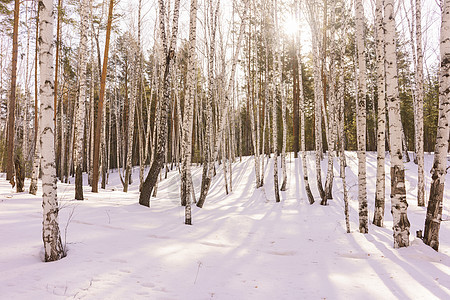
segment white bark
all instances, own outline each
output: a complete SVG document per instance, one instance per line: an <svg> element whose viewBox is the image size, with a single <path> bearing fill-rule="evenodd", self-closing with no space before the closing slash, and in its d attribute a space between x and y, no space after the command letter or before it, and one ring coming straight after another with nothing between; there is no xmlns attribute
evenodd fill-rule
<svg viewBox="0 0 450 300"><path fill-rule="evenodd" d="M320 76L320 64L318 52L319 52L319 48L318 41L320 37L317 21L318 16L316 0L307 0L308 16L308 21L311 29L312 37L313 68L314 86L314 109L315 113L314 117L315 137L315 157L316 177L317 185L321 199L324 201L326 196L322 183L321 170L322 144L322 111L321 107L322 99L322 82Z"/></svg>
<svg viewBox="0 0 450 300"><path fill-rule="evenodd" d="M191 0L190 13L189 40L187 76L187 92L185 100L184 109L182 140L182 156L181 201L185 206L185 224L190 225L192 224L190 191L191 185L189 180L191 179L191 161L193 114L194 103L196 84L196 41L197 9L197 0Z"/></svg>
<svg viewBox="0 0 450 300"><path fill-rule="evenodd" d="M328 112L327 136L328 148L328 165L325 186L325 205L327 199L333 199L332 191L334 176L334 165L335 145L337 132L336 119L336 99L335 84L336 80L335 75L335 62L337 59L335 51L336 51L335 34L335 19L336 3L334 0L331 5L330 28L330 51L329 82ZM327 120L326 113L325 114L325 120Z"/></svg>
<svg viewBox="0 0 450 300"><path fill-rule="evenodd" d="M80 0L80 12L81 18L80 31L79 62L80 66L79 81L79 96L76 107L76 130L77 128L76 137L75 160L75 185L76 183L75 192L75 199L79 200L83 200L83 184L82 173L83 151L84 131L86 92L86 70L87 46L88 24L88 0Z"/></svg>
<svg viewBox="0 0 450 300"><path fill-rule="evenodd" d="M424 242L437 251L439 246L439 236L440 224L442 220L442 212L444 193L444 185L447 172L447 160L449 131L450 107L450 0L442 0L442 7L440 41L440 52L441 58L440 62L439 87L439 114L434 161L431 172L432 176L432 180L425 224L424 235Z"/></svg>
<svg viewBox="0 0 450 300"><path fill-rule="evenodd" d="M390 142L391 164L391 210L393 218L393 226L394 248L404 247L409 246L409 234L410 224L407 215L407 210L408 204L406 200L405 173L402 157L402 126L400 116L400 102L398 88L397 65L396 48L395 29L394 0L385 0L384 14L385 30L386 76L386 93L388 106L390 129L389 134Z"/></svg>
<svg viewBox="0 0 450 300"><path fill-rule="evenodd" d="M385 205L385 150L386 115L385 82L385 64L384 33L383 6L383 0L376 0L376 18L375 22L376 30L376 49L377 71L378 120L377 123L377 168L376 183L375 204L373 224L382 228L383 224Z"/></svg>
<svg viewBox="0 0 450 300"><path fill-rule="evenodd" d="M309 203L312 204L315 202L309 183L308 170L307 159L306 154L305 131L305 101L303 85L303 76L302 71L301 58L300 47L298 46L296 50L296 54L298 67L299 89L299 98L301 111L300 130L301 138L301 149L303 177L305 188L306 194L308 198ZM299 27L298 33L298 37L297 44L300 45L301 37L301 31ZM299 12L296 11L297 16L297 20L300 20L299 16Z"/></svg>
<svg viewBox="0 0 450 300"><path fill-rule="evenodd" d="M278 157L279 153L278 148L278 139L277 108L277 93L280 89L281 85L281 74L280 72L281 68L280 64L281 64L278 46L279 44L277 37L275 40L275 44L273 48L273 65L272 72L273 70L272 99L272 127L273 133L272 137L273 139L274 161L274 190L276 202L280 202L279 188L278 175ZM274 34L276 37L278 33L277 8L277 0L275 0L273 10L275 26L274 29Z"/></svg>
<svg viewBox="0 0 450 300"><path fill-rule="evenodd" d="M364 41L364 9L362 4L362 0L355 0L356 33L358 58L358 63L359 71L357 75L358 81L357 114L357 139L358 149L357 153L358 159L358 191L359 213L359 229L361 233L368 233L368 212L367 201L366 178L366 98L366 63Z"/></svg>
<svg viewBox="0 0 450 300"><path fill-rule="evenodd" d="M37 185L40 167L41 161L41 145L39 139L40 139L39 132L40 128L39 124L40 122L38 120L37 137L35 143L35 148L33 162L33 167L30 186L29 191L30 194L36 195L38 187Z"/></svg>
<svg viewBox="0 0 450 300"><path fill-rule="evenodd" d="M423 132L424 128L423 115L424 87L423 62L422 39L421 16L421 0L416 0L416 34L417 60L416 83L416 109L417 113L416 138L416 142L417 146L416 151L418 167L417 200L419 206L425 206L424 193L424 141Z"/></svg>
<svg viewBox="0 0 450 300"><path fill-rule="evenodd" d="M43 216L43 229L42 233L44 245L45 262L52 261L61 259L65 255L63 250L59 228L58 219L58 210L57 189L55 159L54 140L54 123L53 119L54 115L53 98L54 91L53 78L53 8L51 0L39 0L40 18L39 23L40 31L39 38L40 90L40 111L41 109L40 120L41 127L40 141L42 149L42 160Z"/></svg>

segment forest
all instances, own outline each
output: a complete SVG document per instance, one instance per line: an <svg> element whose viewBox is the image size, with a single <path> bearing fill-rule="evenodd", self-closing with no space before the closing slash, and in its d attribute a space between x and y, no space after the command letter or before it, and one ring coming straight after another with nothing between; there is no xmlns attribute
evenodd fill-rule
<svg viewBox="0 0 450 300"><path fill-rule="evenodd" d="M198 287L182 286L177 290L168 273L161 273L169 299L188 295L188 299L232 298L330 298L361 297L355 286L340 290L330 281L331 291L316 284L301 293L291 282L281 285L292 292L266 291L256 283L240 288L204 277L216 290L199 289L197 279L206 269L205 257L217 263L210 271L227 276L231 273L216 262L225 259L244 262L238 251L262 252L293 259L280 262L270 260L267 264L282 273L303 256L310 262L321 259L297 249L310 247L337 259L336 271L349 276L352 268L343 261L362 259L350 243L369 250L357 250L364 256L375 256L368 266L385 265L380 256L400 266L395 280L377 272L390 294L386 298L450 298L450 280L421 278L418 271L423 267L430 278L450 273L450 227L448 221L449 184L450 98L450 0L107 0L0 0L0 213L3 217L0 239L9 240L9 232L22 214L34 217L12 230L17 238L13 248L22 248L31 239L41 239L31 247L40 262L71 261L69 267L86 258L82 224L114 235L142 256L163 249L179 249L173 260L190 260L182 247L199 256L193 266L180 272ZM77 298L136 297L165 298L155 281L142 286L152 289L152 293L106 292L91 275L90 283L76 281L75 287L52 280L53 290L32 289L31 282L24 298L49 293ZM294 242L274 251L252 226L262 229L276 245L291 237ZM185 235L204 246L216 247L223 256L206 252L186 242ZM101 245L102 253L114 246L125 254L128 250L111 238ZM399 256L420 257L418 265L404 267ZM314 274L331 278L327 268L304 267ZM252 270L241 269L247 280L258 277L259 269L254 266ZM164 269L166 263L153 253L151 267ZM421 284L407 289L401 281L408 282L407 272ZM135 260L128 273L145 276ZM13 258L13 249L2 243L0 253ZM98 263L94 269L112 273L116 268ZM368 272L362 274L365 292L372 283ZM15 271L19 260L15 258L2 266ZM292 280L309 281L306 277L289 273ZM111 264L131 262L122 258L110 259ZM150 235L156 242L138 247ZM298 232L285 231L284 225L299 227ZM24 223L33 222L33 238ZM323 238L334 230L336 241ZM7 278L0 277L0 287L7 287ZM201 237L212 235L217 232L214 242ZM259 279L270 286L270 275ZM14 296L18 287L9 289L7 295ZM102 215L103 222L93 217L94 212ZM252 254L249 264L259 265ZM304 236L302 225L312 232ZM221 253L228 247L237 253ZM233 243L233 233L242 244ZM385 291L372 297L385 297Z"/></svg>

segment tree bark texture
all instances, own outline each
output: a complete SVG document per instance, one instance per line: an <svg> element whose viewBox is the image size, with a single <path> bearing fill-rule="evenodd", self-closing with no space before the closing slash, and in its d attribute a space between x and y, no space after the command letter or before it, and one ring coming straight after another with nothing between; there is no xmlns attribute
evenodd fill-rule
<svg viewBox="0 0 450 300"><path fill-rule="evenodd" d="M388 105L389 119L389 129L391 165L391 211L393 218L393 226L394 248L405 247L409 246L409 236L410 224L407 215L407 210L408 204L406 200L405 175L402 153L402 127L400 115L400 103L398 87L397 64L395 30L394 0L385 0L384 12L385 32L386 77L386 97Z"/></svg>
<svg viewBox="0 0 450 300"><path fill-rule="evenodd" d="M439 99L439 114L437 134L433 167L431 171L432 179L425 223L424 235L423 242L437 251L439 247L439 236L440 224L442 220L442 211L444 191L445 176L447 172L447 159L449 131L450 103L450 0L442 0L442 6L440 48L441 59L440 62Z"/></svg>
<svg viewBox="0 0 450 300"><path fill-rule="evenodd" d="M54 90L52 74L53 70L53 9L52 0L39 0L40 20L40 33L39 37L40 65L40 107L41 113L40 120L41 128L40 141L42 149L42 160L43 216L43 229L42 233L44 246L45 262L60 260L65 255L61 240L58 221L58 214L59 210L57 196L56 167L55 162L54 139L54 109L53 96Z"/></svg>

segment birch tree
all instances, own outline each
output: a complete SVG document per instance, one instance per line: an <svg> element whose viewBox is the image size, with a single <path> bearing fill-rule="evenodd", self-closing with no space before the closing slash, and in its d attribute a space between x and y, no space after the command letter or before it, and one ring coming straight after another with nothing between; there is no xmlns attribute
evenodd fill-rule
<svg viewBox="0 0 450 300"><path fill-rule="evenodd" d="M366 178L366 155L365 151L366 147L366 63L364 41L364 8L361 0L355 0L356 31L358 62L359 71L357 75L358 81L357 112L357 140L358 172L358 191L359 213L359 229L361 233L368 233L368 210L367 201Z"/></svg>
<svg viewBox="0 0 450 300"><path fill-rule="evenodd" d="M434 159L433 166L431 171L432 179L425 223L424 236L424 243L428 245L438 252L439 245L439 236L440 224L442 220L442 211L443 205L445 177L448 169L447 165L447 161L449 130L450 106L450 0L441 0L441 7L442 11L441 16L440 45L440 53L439 96L439 116Z"/></svg>
<svg viewBox="0 0 450 300"><path fill-rule="evenodd" d="M197 13L197 0L191 0L190 13L189 38L187 80L187 95L185 100L182 135L182 164L181 187L181 202L185 204L185 225L192 225L190 190L192 187L190 183L191 177L191 161L193 114L196 83L196 35Z"/></svg>
<svg viewBox="0 0 450 300"><path fill-rule="evenodd" d="M39 169L41 161L41 149L39 133L39 119L38 96L38 68L39 54L38 50L39 36L39 10L37 7L36 18L36 31L35 38L36 36L35 47L35 61L34 65L35 69L34 76L35 83L34 84L35 88L34 111L34 147L33 167L31 180L29 190L30 194L36 195L37 191L37 184L39 173Z"/></svg>
<svg viewBox="0 0 450 300"><path fill-rule="evenodd" d="M376 3L375 19L376 35L376 53L377 75L378 116L377 125L377 170L376 181L375 204L373 224L382 228L384 219L385 201L385 149L386 113L385 84L385 62L384 35L383 4L384 0L377 0Z"/></svg>
<svg viewBox="0 0 450 300"><path fill-rule="evenodd" d="M53 70L53 6L52 0L39 0L40 20L39 48L40 80L40 108L41 112L40 119L41 128L40 137L40 141L42 149L42 162L43 214L43 230L42 234L44 246L45 262L60 260L65 255L63 250L59 228L58 219L58 214L59 210L57 196L56 168L55 163L54 138L54 111L53 96L54 90L52 74Z"/></svg>
<svg viewBox="0 0 450 300"><path fill-rule="evenodd" d="M231 63L231 68L229 80L226 89L223 89L225 94L225 103L228 103L229 93L232 89L235 79L236 68L239 56L241 46L243 38L244 29L250 1L248 0L243 1L245 4L243 12L241 15L241 22L239 30L238 38ZM212 156L211 160L209 164L209 169L208 173L209 179L205 183L205 187L202 186L202 193L204 196L206 198L214 171L214 163L218 157L219 147L221 146L223 130L227 119L226 115L219 114L217 121L217 126L216 141L214 145L214 149L212 151ZM204 204L204 200L201 197L196 206L200 207ZM224 80L223 78L224 74L222 74L222 79L218 80L220 85L220 81ZM222 87L224 84L222 82ZM200 205L198 203L202 204Z"/></svg>
<svg viewBox="0 0 450 300"><path fill-rule="evenodd" d="M408 204L406 200L405 173L402 157L402 126L400 116L400 103L398 87L397 64L396 50L395 27L394 0L385 0L384 13L385 32L386 78L386 97L388 105L389 119L389 130L391 165L391 210L393 218L393 226L394 248L404 247L409 246L409 236L410 224L407 215L407 210Z"/></svg>
<svg viewBox="0 0 450 300"><path fill-rule="evenodd" d="M279 154L278 147L278 137L277 130L278 132L277 115L277 93L281 85L281 74L279 73L281 69L279 51L278 47L279 43L277 37L278 33L277 0L274 0L274 6L272 11L274 20L274 25L275 44L273 48L273 69L272 100L272 129L273 133L272 137L273 139L274 161L274 190L276 202L280 202L279 188L278 171L278 158Z"/></svg>
<svg viewBox="0 0 450 300"><path fill-rule="evenodd" d="M75 199L79 200L83 200L83 179L82 174L83 164L83 156L84 126L85 117L86 87L87 48L88 22L88 0L80 0L80 12L81 16L79 56L80 71L79 78L79 95L77 103L76 117L77 123L76 125L77 131L75 158Z"/></svg>
<svg viewBox="0 0 450 300"><path fill-rule="evenodd" d="M416 150L418 167L417 200L419 206L425 206L424 193L424 151L423 130L424 126L423 115L424 90L423 61L422 38L421 15L421 0L416 0L415 4L416 12L416 51L417 55L416 82L416 105L417 117L416 134L415 134L417 146Z"/></svg>
<svg viewBox="0 0 450 300"><path fill-rule="evenodd" d="M160 102L159 119L155 125L159 127L159 132L156 146L156 152L148 174L142 186L139 198L139 203L150 208L150 197L154 189L158 179L158 176L163 165L166 144L167 124L167 113L171 95L170 91L171 87L171 71L175 54L176 40L178 32L178 24L180 0L175 0L172 25L171 36L169 40L167 37L169 33L165 29L170 25L166 21L166 13L169 14L166 10L164 0L158 0L159 14L159 27L162 44L164 61L163 66L164 71L163 76L163 86L162 88L163 96Z"/></svg>
<svg viewBox="0 0 450 300"><path fill-rule="evenodd" d="M309 183L308 170L306 149L305 134L305 99L303 85L303 79L301 58L300 47L299 45L296 50L298 74L299 94L300 106L301 110L300 131L302 164L303 172L303 177L305 188L306 194L308 198L309 203L312 204L315 202ZM298 38L297 42L300 46L301 37L301 31L299 26L298 31ZM296 10L297 20L300 20L300 13L296 5Z"/></svg>
<svg viewBox="0 0 450 300"><path fill-rule="evenodd" d="M318 52L319 52L319 47L318 42L320 38L319 34L319 30L317 22L318 16L318 8L315 0L307 0L308 20L311 29L312 37L313 68L314 86L314 117L315 139L315 157L316 177L317 185L320 197L322 199L322 203L325 203L326 197L322 182L321 168L322 146L322 112L321 108L322 102L322 82L320 78L320 64Z"/></svg>

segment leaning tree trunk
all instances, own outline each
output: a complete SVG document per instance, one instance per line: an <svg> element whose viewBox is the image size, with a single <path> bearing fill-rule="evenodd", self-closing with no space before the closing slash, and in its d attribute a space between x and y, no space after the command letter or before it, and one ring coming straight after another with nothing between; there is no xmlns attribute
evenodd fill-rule
<svg viewBox="0 0 450 300"><path fill-rule="evenodd" d="M377 168L376 183L375 204L373 224L382 228L383 224L385 205L385 151L386 111L385 88L385 77L384 32L383 9L383 0L377 0L376 3L376 51L377 73L378 118L377 125Z"/></svg>
<svg viewBox="0 0 450 300"><path fill-rule="evenodd" d="M143 184L139 199L139 203L150 208L150 197L156 185L160 171L163 165L166 144L167 126L168 111L171 93L171 68L175 55L176 40L178 32L178 24L180 0L175 0L174 13L173 11L172 35L169 41L168 41L165 28L166 28L165 20L166 8L165 10L164 0L158 0L159 8L160 33L164 55L163 89L163 96L160 102L160 115L159 124L155 123L155 124L159 129L158 131L159 135L157 139L156 150L149 172Z"/></svg>
<svg viewBox="0 0 450 300"><path fill-rule="evenodd" d="M440 225L442 218L442 209L443 203L445 178L447 171L447 161L449 130L450 100L450 0L442 0L442 14L440 52L441 56L440 69L439 96L439 116L433 167L431 171L432 175L432 179L425 223L424 235L423 242L437 251L439 247L439 235Z"/></svg>
<svg viewBox="0 0 450 300"><path fill-rule="evenodd" d="M410 224L407 215L407 210L408 204L406 200L405 177L404 165L402 159L402 126L400 116L400 103L398 87L397 64L395 32L394 0L385 0L384 15L386 29L385 34L386 76L386 96L388 105L390 130L389 134L390 142L391 164L391 210L393 218L393 226L394 248L404 247L409 246L409 236Z"/></svg>
<svg viewBox="0 0 450 300"><path fill-rule="evenodd" d="M210 44L208 56L208 98L206 101L205 117L206 115L206 128L204 153L206 160L203 165L202 182L200 193L200 197L197 202L197 207L203 207L212 177L211 171L214 167L214 161L210 151L213 147L213 141L212 110L214 103L214 76L213 72L214 68L214 63L216 40L216 29L218 12L219 10L220 0L216 2L218 3L213 17L212 7L210 7L210 23L211 30Z"/></svg>
<svg viewBox="0 0 450 300"><path fill-rule="evenodd" d="M40 20L40 34L39 38L40 60L40 105L41 111L40 120L41 128L40 141L42 149L42 176L43 198L43 230L42 234L43 238L45 259L46 262L59 260L65 255L61 240L58 222L58 214L59 210L57 196L56 169L55 162L54 139L54 124L53 119L54 115L53 98L54 91L52 74L53 70L52 62L53 60L53 9L51 0L39 0Z"/></svg>
<svg viewBox="0 0 450 300"><path fill-rule="evenodd" d="M88 23L88 0L83 0L80 2L81 20L81 24L79 58L80 63L79 86L79 97L77 103L76 112L77 132L75 158L75 199L79 200L83 200L83 181L82 177L83 161L83 157L84 149L83 151L84 131L85 114L86 86L86 69L87 45Z"/></svg>
<svg viewBox="0 0 450 300"><path fill-rule="evenodd" d="M357 139L358 149L357 153L358 159L358 191L359 213L359 229L361 233L368 233L368 210L367 201L366 178L366 96L366 63L364 41L364 9L362 4L362 0L356 0L355 3L356 27L356 32L359 73L357 74L358 80L357 114Z"/></svg>

